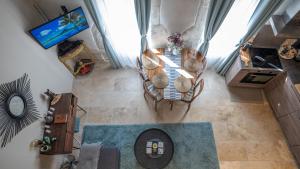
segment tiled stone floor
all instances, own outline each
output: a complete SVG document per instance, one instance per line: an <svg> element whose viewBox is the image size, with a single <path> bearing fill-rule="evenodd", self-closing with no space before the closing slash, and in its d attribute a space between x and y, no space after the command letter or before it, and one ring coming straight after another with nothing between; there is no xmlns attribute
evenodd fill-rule
<svg viewBox="0 0 300 169"><path fill-rule="evenodd" d="M82 117L83 125L88 123L109 124L123 124L156 123L181 122L195 122L208 121L212 123L216 142L218 155L221 169L295 169L297 168L278 123L274 117L271 109L265 99L261 90L232 88L227 88L225 84L224 78L218 75L212 70L207 70L203 75L205 82L205 86L203 92L192 105L191 109L184 119L182 119L186 106L184 103L175 103L173 111L169 111L169 104L163 102L159 104L159 111L157 114L153 109L151 103L144 100L141 80L135 70L112 70L108 64L104 63L100 63L95 66L95 70L87 76L77 78L74 83L73 91L79 98L79 104L87 110L88 114Z"/></svg>

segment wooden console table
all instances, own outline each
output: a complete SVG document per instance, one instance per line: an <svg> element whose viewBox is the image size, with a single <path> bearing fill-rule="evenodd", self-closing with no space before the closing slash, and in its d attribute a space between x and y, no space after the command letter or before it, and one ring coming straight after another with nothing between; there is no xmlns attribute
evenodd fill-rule
<svg viewBox="0 0 300 169"><path fill-rule="evenodd" d="M39 153L48 155L63 154L67 154L72 153L73 144L74 128L75 119L76 115L77 101L77 97L71 93L63 93L60 98L58 102L57 101L54 105L50 105L56 110L54 110L53 117L57 115L67 116L67 120L66 123L57 123L51 122L50 127L51 133L48 133L44 132L44 136L56 137L57 139L52 146L52 147L51 151L47 152L41 152Z"/></svg>

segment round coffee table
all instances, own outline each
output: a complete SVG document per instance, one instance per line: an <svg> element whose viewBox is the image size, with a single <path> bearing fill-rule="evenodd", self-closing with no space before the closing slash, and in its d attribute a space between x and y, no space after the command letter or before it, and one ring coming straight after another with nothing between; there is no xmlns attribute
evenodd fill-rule
<svg viewBox="0 0 300 169"><path fill-rule="evenodd" d="M134 150L135 156L137 160L141 166L147 169L162 169L166 167L172 159L174 151L174 146L173 142L170 137L167 133L160 129L153 128L144 131L140 134L136 140L134 147Z"/></svg>

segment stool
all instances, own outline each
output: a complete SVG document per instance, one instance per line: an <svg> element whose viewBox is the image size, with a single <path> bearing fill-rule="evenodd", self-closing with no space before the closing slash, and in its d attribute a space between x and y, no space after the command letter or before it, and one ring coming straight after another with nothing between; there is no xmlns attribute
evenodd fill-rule
<svg viewBox="0 0 300 169"><path fill-rule="evenodd" d="M78 110L84 112L84 114L79 117L75 117L74 129L74 133L79 133L80 129L80 121L81 117L82 117L87 114L87 111L78 105L77 104L77 108L80 109ZM73 135L74 140L79 144L81 144L81 142L74 136Z"/></svg>

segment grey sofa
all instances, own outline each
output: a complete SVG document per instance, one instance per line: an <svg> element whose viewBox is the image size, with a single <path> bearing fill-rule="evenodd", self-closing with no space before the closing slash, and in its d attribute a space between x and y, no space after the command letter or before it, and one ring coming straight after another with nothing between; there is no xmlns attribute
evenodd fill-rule
<svg viewBox="0 0 300 169"><path fill-rule="evenodd" d="M118 148L114 147L106 147L98 143L93 143L95 144L83 144L81 147L79 156L77 169L120 169L120 153Z"/></svg>

